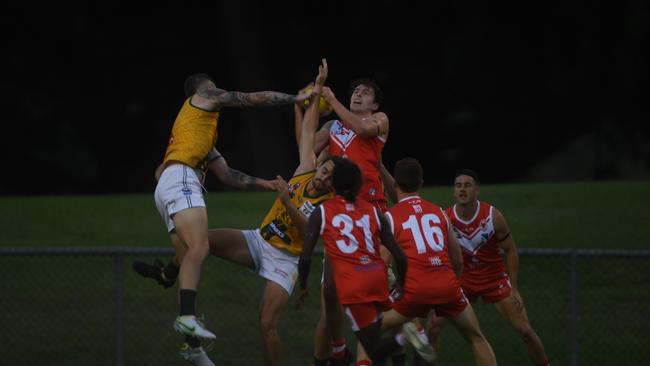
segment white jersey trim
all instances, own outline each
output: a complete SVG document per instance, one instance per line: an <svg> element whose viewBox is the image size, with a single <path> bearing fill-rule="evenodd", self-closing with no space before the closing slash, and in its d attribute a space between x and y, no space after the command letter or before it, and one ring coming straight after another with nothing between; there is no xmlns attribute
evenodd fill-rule
<svg viewBox="0 0 650 366"><path fill-rule="evenodd" d="M381 229L382 227L381 222L378 215L378 209L374 207L373 206L374 215L375 213L375 218L377 222L378 228Z"/></svg>
<svg viewBox="0 0 650 366"><path fill-rule="evenodd" d="M394 220L391 213L390 212L386 212L385 215L388 219L391 231L394 235Z"/></svg>
<svg viewBox="0 0 650 366"><path fill-rule="evenodd" d="M456 209L457 205L458 204L454 204L453 208L454 214L457 220L464 224L468 225L475 221L478 216L480 212L480 202L478 199L477 202L476 211L474 215L470 220L466 221L461 218L458 214Z"/></svg>
<svg viewBox="0 0 650 366"><path fill-rule="evenodd" d="M422 198L418 195L411 195L413 196L408 196L403 198L398 201L398 203L400 203L407 200L413 199L415 198L420 199Z"/></svg>
<svg viewBox="0 0 650 366"><path fill-rule="evenodd" d="M322 236L324 231L326 219L325 210L324 205L319 205L319 208L321 212L321 222L320 235Z"/></svg>

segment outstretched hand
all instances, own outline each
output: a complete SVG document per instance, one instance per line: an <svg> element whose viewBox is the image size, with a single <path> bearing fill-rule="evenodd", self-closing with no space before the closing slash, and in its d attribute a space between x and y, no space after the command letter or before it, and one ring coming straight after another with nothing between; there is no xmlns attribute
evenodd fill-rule
<svg viewBox="0 0 650 366"><path fill-rule="evenodd" d="M335 99L337 99L336 98L331 88L324 86L322 89L321 93L324 98L329 102Z"/></svg>
<svg viewBox="0 0 650 366"><path fill-rule="evenodd" d="M274 189L275 189L278 195L278 198L283 202L289 202L290 200L288 186L287 182L280 176L278 175L275 180L272 181L274 185Z"/></svg>
<svg viewBox="0 0 650 366"><path fill-rule="evenodd" d="M259 185L263 190L272 191L276 190L276 186L277 178L272 180L260 179L259 181Z"/></svg>
<svg viewBox="0 0 650 366"><path fill-rule="evenodd" d="M319 66L319 72L316 78L315 84L318 86L322 87L325 83L327 79L328 75L328 67L327 62L325 58L323 58L322 61L322 65Z"/></svg>
<svg viewBox="0 0 650 366"><path fill-rule="evenodd" d="M298 91L298 95L308 95L311 97L313 94L314 83L313 82L309 82L306 86L302 88ZM298 107L303 108L304 104L303 105L304 100L300 100L296 97L295 106Z"/></svg>
<svg viewBox="0 0 650 366"><path fill-rule="evenodd" d="M313 89L311 88L303 88L295 98L294 103L297 105L301 105L305 100L309 100L315 93Z"/></svg>

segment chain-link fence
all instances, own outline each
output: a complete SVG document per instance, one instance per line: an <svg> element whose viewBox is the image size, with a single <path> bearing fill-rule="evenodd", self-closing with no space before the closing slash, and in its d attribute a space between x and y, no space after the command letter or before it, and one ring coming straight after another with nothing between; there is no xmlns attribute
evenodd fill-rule
<svg viewBox="0 0 650 366"><path fill-rule="evenodd" d="M153 281L141 279L130 267L134 259L152 261L156 256L166 261L172 253L171 249L114 248L92 249L48 249L0 248L0 268L3 275L0 283L1 365L183 365L176 351L184 339L171 326L178 310L176 287L165 290ZM650 251L540 250L520 250L520 288L532 325L540 336L552 363L556 365L650 365L650 335ZM218 335L210 356L217 365L259 365L263 363L261 341L258 325L258 307L265 281L250 271L225 261L211 257L206 261L197 301L210 329ZM314 330L319 316L319 295L320 266L314 265L311 277L311 294L304 309L295 310L292 297L281 320L280 334L283 340L282 365L309 365L312 360ZM523 343L498 315L492 306L477 304L475 308L483 331L493 347L500 365L530 365ZM473 365L470 349L451 326L443 331L439 365ZM348 333L348 342L352 346L354 337Z"/></svg>

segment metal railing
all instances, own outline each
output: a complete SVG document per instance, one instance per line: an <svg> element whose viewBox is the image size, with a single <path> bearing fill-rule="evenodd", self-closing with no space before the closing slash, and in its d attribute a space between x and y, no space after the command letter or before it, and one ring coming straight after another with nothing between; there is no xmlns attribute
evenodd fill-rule
<svg viewBox="0 0 650 366"><path fill-rule="evenodd" d="M149 319L154 312L146 309L159 301L161 290L151 281L143 281L124 265L131 256L149 260L156 256L172 256L173 248L104 247L100 248L0 248L0 267L9 270L0 287L1 296L0 319L5 329L4 334L19 334L2 354L8 364L31 364L30 355L42 357L29 341L35 334L53 332L52 352L69 352L70 345L83 339L89 348L103 349L107 340L93 342L91 338L114 332L112 362L105 349L106 358L98 360L89 349L65 364L114 364L120 366L130 364L176 364L177 360L170 356L139 358L131 345L136 343L142 347L154 347L145 340L158 333L129 323L129 319ZM598 350L604 353L618 352L620 364L642 364L643 360L650 362L649 354L643 354L650 324L650 317L644 313L650 306L650 250L523 249L519 249L521 260L520 290L526 301L529 316L546 347L552 363L576 365L593 363L595 358L601 365L608 364L607 357L590 357L586 361L580 349L600 344L595 336L605 326L615 326L619 328L604 331L629 335L617 345L607 341L609 349ZM208 260L206 265L214 275L203 275L209 283L216 278L238 283L228 292L223 292L206 300L208 308L221 308L217 313L228 312L235 323L247 329L231 346L236 348L249 337L259 344L256 315L243 306L257 307L259 293L261 280L245 270L222 261L214 262ZM285 310L284 332L294 335L286 342L284 364L307 364L311 359L313 329L318 316L318 296L313 295L306 311L300 314ZM92 295L95 288L104 290L108 281L94 278L99 274L104 274L109 266L100 260L89 263L89 258L112 257L113 276L112 303L79 298L79 309L65 308L50 312L47 303L56 303L64 294L50 285L57 283L57 277L69 277L68 271L74 272L72 290L83 289ZM85 333L56 336L53 314L89 311L86 319L95 319L104 309L113 307L113 331L90 329ZM592 317L607 319L609 306L600 309L591 305L611 296L618 297L623 301L634 299L628 306L630 320L605 321L606 325L593 324ZM227 355L217 364L262 364L257 350L253 352L244 352L234 361ZM497 358L514 359L500 364L514 364L526 359L524 347L511 337L497 343L515 343L517 357L497 352ZM620 282L620 286L610 286L599 292L600 275L614 267L620 271L614 280ZM24 317L32 313L26 321L31 326L22 329L22 336L12 328L12 316ZM481 309L476 309L482 328L490 341L491 319L484 322ZM314 289L318 284L320 268L315 268L311 278ZM461 345L442 348L451 352L469 352ZM73 260L68 266L60 267L55 264L60 257ZM221 304L233 298L246 300L238 305ZM178 339L165 338L160 342L166 346L178 343ZM18 302L31 297L41 300L34 305ZM169 301L169 315L174 315L175 301ZM462 364L466 361L450 360L444 364ZM581 291L588 293L587 297L581 303ZM554 304L553 314L543 313ZM560 258L563 263L552 263L552 258ZM563 340L555 344L550 340L558 337ZM493 332L498 335L504 332L502 327ZM566 319L566 328L559 323L562 318ZM11 295L18 292L21 297L17 300ZM158 322L161 317L155 317L150 323ZM566 286L568 293L563 294L561 288ZM588 261L602 261L592 266ZM42 278L44 271L52 278ZM611 347L628 347L617 351ZM559 299L566 295L566 304ZM225 286L216 284L216 290ZM54 358L51 364L60 364ZM535 324L541 321L540 330ZM201 298L206 290L201 288ZM565 328L568 334L561 336ZM230 333L233 326L227 326Z"/></svg>

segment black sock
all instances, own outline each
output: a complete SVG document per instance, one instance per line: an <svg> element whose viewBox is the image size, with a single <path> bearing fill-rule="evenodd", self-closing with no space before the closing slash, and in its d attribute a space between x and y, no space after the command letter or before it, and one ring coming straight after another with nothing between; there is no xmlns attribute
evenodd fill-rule
<svg viewBox="0 0 650 366"><path fill-rule="evenodd" d="M180 316L187 315L195 315L195 306L196 290L182 289L180 291Z"/></svg>
<svg viewBox="0 0 650 366"><path fill-rule="evenodd" d="M200 347L201 343L199 338L187 335L185 337L185 341L191 348L195 348Z"/></svg>
<svg viewBox="0 0 650 366"><path fill-rule="evenodd" d="M166 279L169 280L174 280L177 278L179 271L180 267L173 263L173 261L170 261L163 269L163 273Z"/></svg>
<svg viewBox="0 0 650 366"><path fill-rule="evenodd" d="M405 366L405 353L401 353L399 354L395 354L391 355L392 365L395 366Z"/></svg>
<svg viewBox="0 0 650 366"><path fill-rule="evenodd" d="M328 363L328 359L321 360L314 357L314 366L327 366Z"/></svg>

